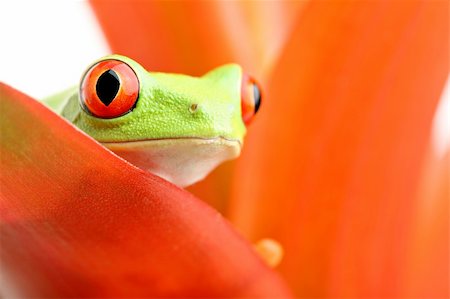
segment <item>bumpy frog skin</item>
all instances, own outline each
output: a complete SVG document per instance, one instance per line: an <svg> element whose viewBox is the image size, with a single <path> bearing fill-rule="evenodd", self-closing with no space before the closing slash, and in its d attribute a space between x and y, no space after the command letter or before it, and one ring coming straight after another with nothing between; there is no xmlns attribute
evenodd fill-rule
<svg viewBox="0 0 450 299"><path fill-rule="evenodd" d="M235 64L228 64L215 69L200 77L194 77L178 74L148 72L136 62L126 57L118 55L110 55L99 60L91 66L85 74L81 84L66 91L44 100L51 108L109 149L134 165L158 175L180 186L186 186L202 179L212 170L222 162L239 156L246 131L246 126L243 119L242 89L243 75L241 67ZM136 100L130 109L118 116L110 117L100 116L90 111L89 102L89 86L96 86L99 94L99 78L89 74L94 67L104 61L117 61L131 68L131 77L135 76L136 92ZM109 106L97 100L96 105L108 113L114 105L114 101ZM259 89L254 93L258 100L253 106L255 113L259 106ZM120 88L127 83L124 77L119 76ZM90 76L96 80L97 85L84 82L91 80Z"/></svg>

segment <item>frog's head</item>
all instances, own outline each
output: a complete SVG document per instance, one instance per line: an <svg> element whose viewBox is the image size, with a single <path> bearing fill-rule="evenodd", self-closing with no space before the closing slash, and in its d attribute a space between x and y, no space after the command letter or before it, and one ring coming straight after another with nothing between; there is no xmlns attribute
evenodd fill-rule
<svg viewBox="0 0 450 299"><path fill-rule="evenodd" d="M246 131L246 126L258 110L260 102L260 91L258 85L249 77L243 74L241 67L235 64L228 64L215 69L200 77L194 77L183 75L148 72L136 62L124 56L112 55L99 60L88 69L83 77L78 91L69 101L61 114L88 134L119 155L137 166L157 174L181 186L189 185L201 179L222 162L239 156Z"/></svg>

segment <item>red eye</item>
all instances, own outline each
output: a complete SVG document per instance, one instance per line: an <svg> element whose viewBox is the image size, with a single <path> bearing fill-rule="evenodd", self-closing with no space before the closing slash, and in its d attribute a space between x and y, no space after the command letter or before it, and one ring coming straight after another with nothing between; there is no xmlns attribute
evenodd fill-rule
<svg viewBox="0 0 450 299"><path fill-rule="evenodd" d="M82 80L80 94L81 104L84 110L94 116L101 118L113 118L118 117L127 113L133 109L138 98L139 90L139 81L136 75L129 65L119 60L105 60L93 65L87 72Z"/></svg>
<svg viewBox="0 0 450 299"><path fill-rule="evenodd" d="M261 91L260 87L256 81L248 75L244 74L243 76L241 90L241 101L242 119L247 126L251 121L259 109L261 102Z"/></svg>

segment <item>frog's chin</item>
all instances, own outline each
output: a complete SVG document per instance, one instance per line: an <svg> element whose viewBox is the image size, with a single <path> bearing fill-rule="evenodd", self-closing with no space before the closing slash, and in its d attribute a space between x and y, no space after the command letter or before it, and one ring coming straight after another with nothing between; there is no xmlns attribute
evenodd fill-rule
<svg viewBox="0 0 450 299"><path fill-rule="evenodd" d="M201 180L210 172L220 164L225 161L238 157L241 150L241 143L236 140L228 140L224 138L219 137L210 139L190 138L152 139L140 141L120 142L102 142L103 145L129 162L140 168L153 173L179 186L184 187Z"/></svg>

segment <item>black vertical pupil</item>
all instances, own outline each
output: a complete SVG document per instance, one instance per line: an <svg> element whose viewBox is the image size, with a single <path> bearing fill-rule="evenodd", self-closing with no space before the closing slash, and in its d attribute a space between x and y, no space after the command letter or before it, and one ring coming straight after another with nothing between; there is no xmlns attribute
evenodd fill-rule
<svg viewBox="0 0 450 299"><path fill-rule="evenodd" d="M258 112L259 109L261 104L261 93L259 88L257 84L253 84L254 96L255 105L254 109L254 113Z"/></svg>
<svg viewBox="0 0 450 299"><path fill-rule="evenodd" d="M120 81L116 73L112 70L105 71L98 79L96 86L96 91L97 95L106 107L113 101L119 89L120 85Z"/></svg>

